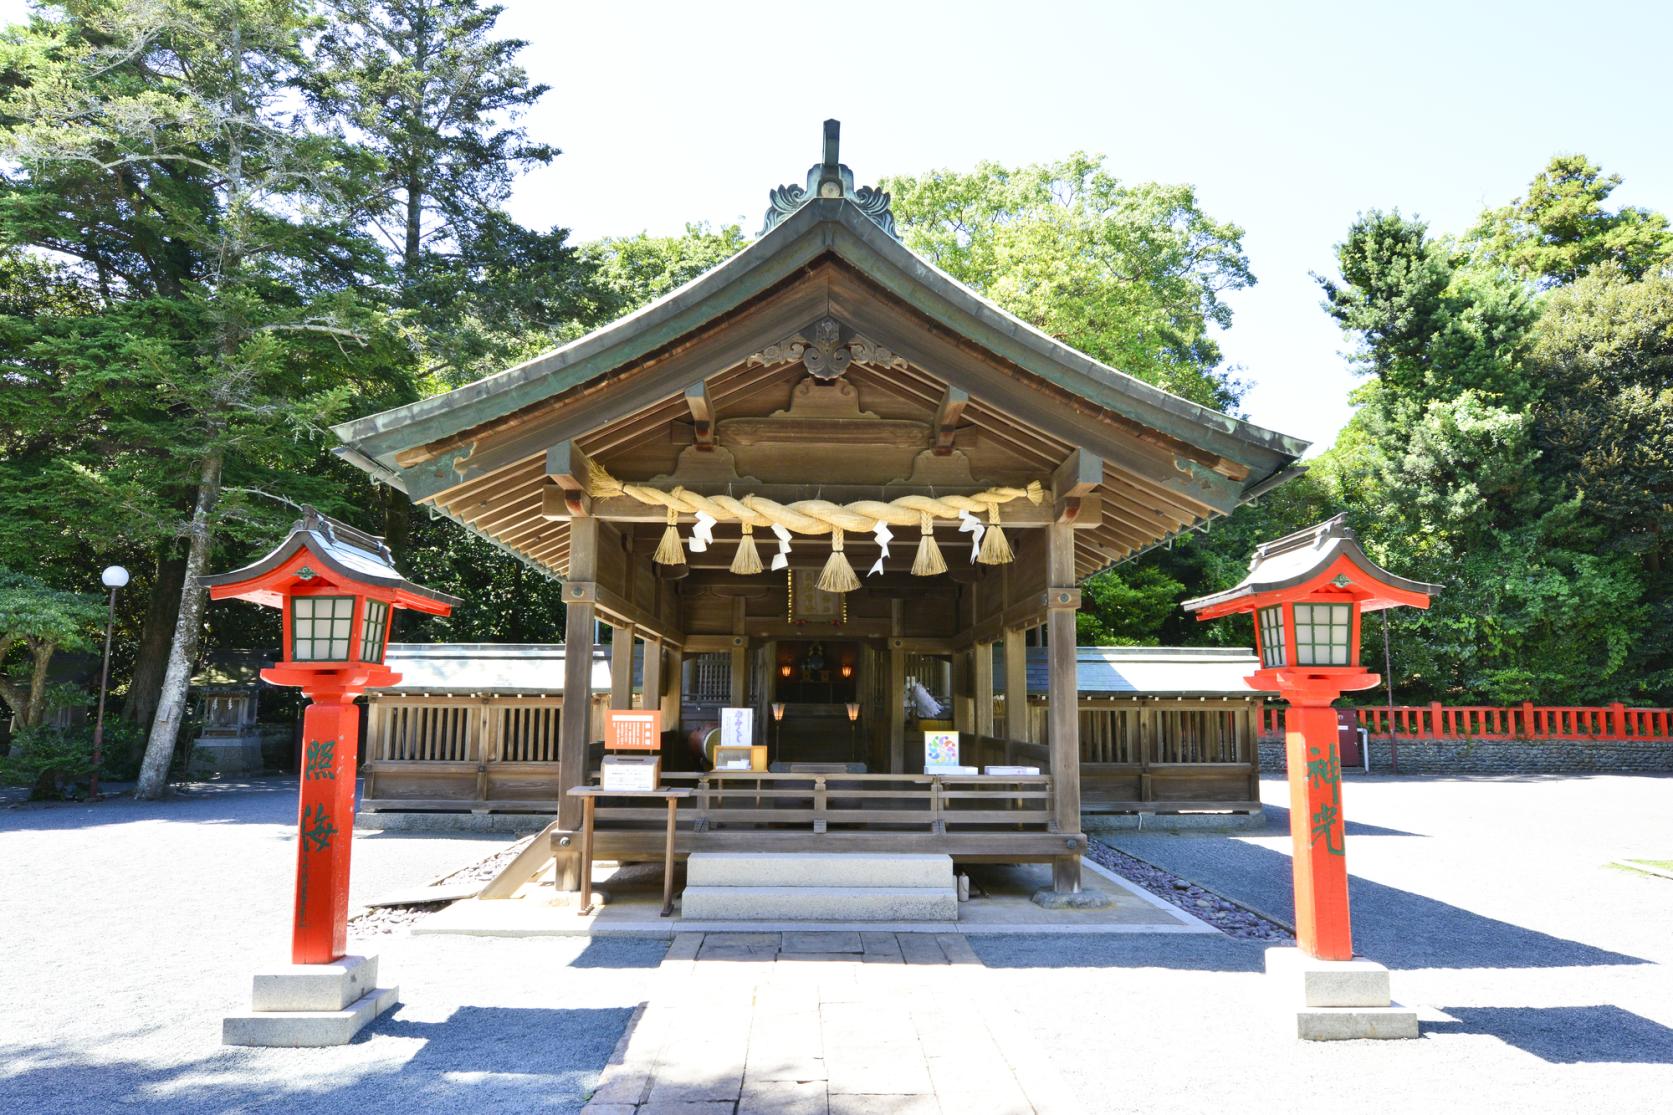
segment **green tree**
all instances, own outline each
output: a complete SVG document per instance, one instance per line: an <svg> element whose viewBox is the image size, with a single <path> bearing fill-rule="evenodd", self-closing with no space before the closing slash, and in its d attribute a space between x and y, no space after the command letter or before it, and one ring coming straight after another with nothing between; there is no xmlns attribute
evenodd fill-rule
<svg viewBox="0 0 1673 1115"><path fill-rule="evenodd" d="M585 263L595 271L596 303L591 309L591 318L599 323L610 321L667 294L725 261L747 244L739 225L730 225L715 229L704 223L688 224L682 236L652 236L647 233L604 239L584 245L580 252Z"/></svg>
<svg viewBox="0 0 1673 1115"><path fill-rule="evenodd" d="M1374 210L1357 218L1337 252L1340 279L1317 277L1325 296L1324 309L1357 341L1356 365L1384 386L1383 403L1417 405L1469 388L1519 405L1531 388L1520 370L1537 308L1522 287L1498 269L1475 267L1448 243L1431 239L1424 221Z"/></svg>
<svg viewBox="0 0 1673 1115"><path fill-rule="evenodd" d="M453 387L491 373L550 344L571 317L587 317L593 294L564 228L535 231L513 222L503 209L518 174L556 159L558 148L531 138L520 118L548 89L531 81L516 59L526 42L493 34L503 8L477 0L325 0L323 30L304 81L320 114L379 157L381 185L369 204L365 226L391 253L399 275L401 302L413 322L425 375L434 387Z"/></svg>
<svg viewBox="0 0 1673 1115"><path fill-rule="evenodd" d="M893 193L893 214L907 244L933 263L1039 329L1124 372L1218 410L1234 405L1241 389L1222 362L1212 331L1230 326L1232 313L1222 295L1254 284L1239 226L1214 220L1202 211L1192 186L1149 183L1125 184L1105 170L1102 160L1078 153L1058 162L1013 168L984 162L968 173L945 170L886 179L881 185Z"/></svg>
<svg viewBox="0 0 1673 1115"><path fill-rule="evenodd" d="M56 590L37 577L0 567L0 695L14 714L16 727L26 729L39 725L48 706L50 664L57 651L82 649L91 645L91 635L105 619L99 596ZM21 650L25 660L15 668L6 665Z"/></svg>
<svg viewBox="0 0 1673 1115"><path fill-rule="evenodd" d="M136 430L154 473L127 486L190 495L181 599L139 786L144 797L162 790L202 629L205 573L217 533L228 520L262 517L249 492L272 490L275 475L305 496L309 476L291 476L297 458L316 459L320 424L350 398L379 398L396 344L358 291L381 278L382 257L357 228L376 164L339 139L306 127L295 105L306 15L296 5L275 0L78 0L36 19L8 39L0 145L19 170L8 186L7 242L66 252L105 301L100 313L68 324L68 336L44 339L61 391L75 391L90 378L148 401L146 421ZM105 422L142 424L113 406L95 411Z"/></svg>
<svg viewBox="0 0 1673 1115"><path fill-rule="evenodd" d="M1341 278L1322 279L1326 309L1358 344L1354 359L1370 378L1357 392L1357 416L1314 469L1336 503L1350 511L1373 553L1392 568L1445 586L1429 611L1400 617L1396 660L1401 689L1408 697L1508 703L1524 700L1585 703L1666 693L1668 619L1651 560L1638 557L1660 549L1667 452L1657 393L1666 386L1667 294L1654 275L1637 284L1616 258L1666 224L1658 214L1639 213L1617 222L1598 205L1613 185L1582 159L1557 162L1537 181L1526 202L1487 213L1476 233L1461 243L1432 239L1422 222L1376 211L1358 219L1337 252ZM1545 233L1511 235L1512 211ZM1594 218L1563 224L1580 196Z"/></svg>
<svg viewBox="0 0 1673 1115"><path fill-rule="evenodd" d="M1605 208L1605 202L1622 181L1619 175L1606 175L1581 154L1556 155L1530 184L1527 195L1504 207L1487 211L1471 235L1483 256L1546 288L1572 282L1603 263L1610 263L1631 278L1638 278L1673 263L1673 230L1664 214L1638 207Z"/></svg>

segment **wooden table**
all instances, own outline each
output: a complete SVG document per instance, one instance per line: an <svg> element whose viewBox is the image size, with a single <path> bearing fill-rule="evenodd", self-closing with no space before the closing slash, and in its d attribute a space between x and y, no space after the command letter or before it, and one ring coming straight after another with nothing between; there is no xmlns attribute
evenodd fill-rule
<svg viewBox="0 0 1673 1115"><path fill-rule="evenodd" d="M662 917L671 916L673 906L673 868L675 845L677 806L680 799L692 796L694 790L677 788L650 790L618 790L595 786L569 788L568 795L583 799L583 811L580 854L580 914L588 914L592 909L591 876L592 867L595 801L599 797L658 798L666 800L667 808Z"/></svg>

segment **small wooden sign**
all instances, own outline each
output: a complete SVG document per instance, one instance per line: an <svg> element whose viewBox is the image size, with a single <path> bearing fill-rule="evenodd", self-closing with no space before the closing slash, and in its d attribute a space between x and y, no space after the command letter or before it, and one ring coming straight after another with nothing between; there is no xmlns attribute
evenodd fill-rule
<svg viewBox="0 0 1673 1115"><path fill-rule="evenodd" d="M607 755L601 760L600 783L605 790L628 791L649 791L658 789L660 776L660 758L652 756L629 756Z"/></svg>
<svg viewBox="0 0 1673 1115"><path fill-rule="evenodd" d="M611 750L661 751L661 710L609 710L606 714L605 747Z"/></svg>

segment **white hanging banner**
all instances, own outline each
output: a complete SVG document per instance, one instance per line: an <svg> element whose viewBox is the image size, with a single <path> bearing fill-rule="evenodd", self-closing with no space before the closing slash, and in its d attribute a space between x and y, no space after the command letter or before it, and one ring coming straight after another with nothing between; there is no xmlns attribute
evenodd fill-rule
<svg viewBox="0 0 1673 1115"><path fill-rule="evenodd" d="M883 572L885 559L889 557L889 544L893 536L886 521L879 520L874 529L873 534L881 552L879 557L868 570L867 577Z"/></svg>
<svg viewBox="0 0 1673 1115"><path fill-rule="evenodd" d="M986 531L986 527L968 510L959 511L960 525L958 529L960 533L968 533L972 534L971 562L974 563L977 559L982 539Z"/></svg>
<svg viewBox="0 0 1673 1115"><path fill-rule="evenodd" d="M771 571L779 571L788 567L788 558L791 548L791 532L781 524L773 523L770 528L778 540L778 552L772 559L770 566Z"/></svg>
<svg viewBox="0 0 1673 1115"><path fill-rule="evenodd" d="M695 553L704 553L713 541L712 531L718 520L707 512L700 510L696 514L696 523L692 531L691 537L688 543L688 549Z"/></svg>

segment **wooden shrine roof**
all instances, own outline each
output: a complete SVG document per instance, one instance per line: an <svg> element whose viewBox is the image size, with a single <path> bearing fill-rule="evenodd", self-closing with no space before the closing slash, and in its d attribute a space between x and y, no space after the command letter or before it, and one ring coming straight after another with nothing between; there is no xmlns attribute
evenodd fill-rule
<svg viewBox="0 0 1673 1115"><path fill-rule="evenodd" d="M880 421L879 436L907 446L912 422L927 429L951 412L958 429L931 432L938 452L974 446L965 490L1049 478L1079 449L1100 463L1091 493L1101 497L1102 524L1077 531L1077 575L1083 576L1207 522L1293 475L1306 443L1187 401L1095 361L1021 321L913 254L879 220L875 190L861 204L850 194L801 199L756 241L714 269L630 315L526 363L439 396L338 425L339 455L554 577L566 574L568 523L542 515L549 449L570 443L623 480L688 479L676 469L679 449L733 417L758 422L782 413L792 390L808 378L807 366L785 351L788 339L810 340L816 327L835 330L853 361L839 377L859 390L863 413ZM829 470L810 464L806 475L717 475L712 491L780 489L791 498L874 498L927 489L917 469L880 473L851 493L834 491ZM960 490L942 473L937 491Z"/></svg>

